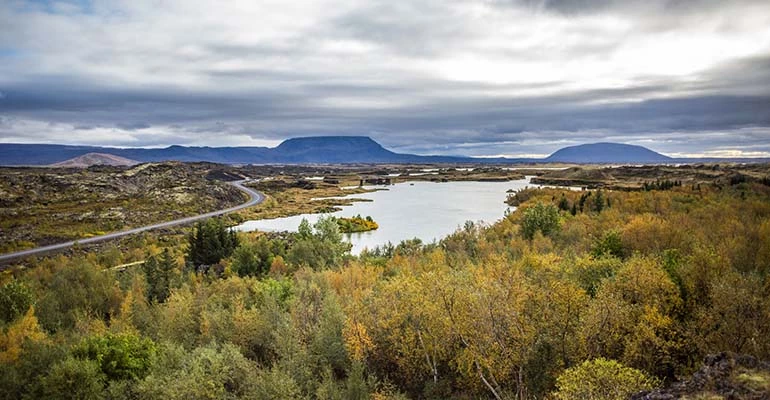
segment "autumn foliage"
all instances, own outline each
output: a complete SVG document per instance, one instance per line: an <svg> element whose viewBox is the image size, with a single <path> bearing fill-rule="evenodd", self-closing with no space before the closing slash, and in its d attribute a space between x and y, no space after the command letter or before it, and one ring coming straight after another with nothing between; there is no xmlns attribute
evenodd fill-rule
<svg viewBox="0 0 770 400"><path fill-rule="evenodd" d="M516 195L521 208L489 227L470 223L439 242L425 245L416 240L351 257L335 221L305 224L290 239L239 239L232 256L223 255L221 273L184 269L177 260L185 248L171 245L167 254L153 248L150 266L122 271L105 270L97 258L59 258L41 261L4 285L0 347L0 392L4 398L55 398L76 377L78 393L87 398L424 399L558 399L575 398L620 399L635 391L670 382L692 371L704 355L728 350L770 360L770 187L742 182L734 186L694 188L684 185L630 192L532 189Z"/></svg>

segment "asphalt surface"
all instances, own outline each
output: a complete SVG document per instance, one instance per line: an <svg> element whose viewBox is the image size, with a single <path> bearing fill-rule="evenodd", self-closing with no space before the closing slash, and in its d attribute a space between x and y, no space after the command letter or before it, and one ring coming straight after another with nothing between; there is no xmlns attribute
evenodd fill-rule
<svg viewBox="0 0 770 400"><path fill-rule="evenodd" d="M76 244L86 244L104 241L155 229L187 224L196 221L236 211L262 203L265 198L263 194L247 187L243 186L244 181L228 182L250 196L250 200L245 203L229 208L189 217L155 224L107 234L66 242L45 246L0 255L0 263L3 262L34 255L39 255L71 247Z"/></svg>

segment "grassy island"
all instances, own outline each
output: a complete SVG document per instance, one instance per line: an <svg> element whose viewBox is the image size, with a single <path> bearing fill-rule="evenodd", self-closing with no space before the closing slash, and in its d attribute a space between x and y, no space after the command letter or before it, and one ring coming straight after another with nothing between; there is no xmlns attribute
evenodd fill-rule
<svg viewBox="0 0 770 400"><path fill-rule="evenodd" d="M378 229L378 224L369 216L364 218L359 215L349 218L347 217L334 217L342 233L347 233L364 232Z"/></svg>

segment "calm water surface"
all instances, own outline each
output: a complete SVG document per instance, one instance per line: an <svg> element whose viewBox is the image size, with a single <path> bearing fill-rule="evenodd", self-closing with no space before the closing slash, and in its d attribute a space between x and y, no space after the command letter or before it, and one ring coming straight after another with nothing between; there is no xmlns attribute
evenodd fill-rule
<svg viewBox="0 0 770 400"><path fill-rule="evenodd" d="M387 190L355 195L349 197L374 200L370 202L357 202L332 215L348 217L357 215L370 216L379 224L379 229L373 231L346 235L348 240L353 244L352 254L358 254L365 248L372 248L389 242L396 244L405 239L418 238L427 243L441 238L453 232L467 221L492 223L502 218L509 207L504 203L509 189L517 190L531 185L527 179L505 182L449 182L443 183L423 182L403 183L387 186ZM295 231L303 218L314 224L322 214L304 214L290 217L247 221L236 227L238 231Z"/></svg>

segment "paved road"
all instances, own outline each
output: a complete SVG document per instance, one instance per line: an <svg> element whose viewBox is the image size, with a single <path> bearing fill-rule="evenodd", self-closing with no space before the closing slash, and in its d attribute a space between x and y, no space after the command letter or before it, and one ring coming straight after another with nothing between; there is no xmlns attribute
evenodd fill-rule
<svg viewBox="0 0 770 400"><path fill-rule="evenodd" d="M221 210L161 223L135 228L124 231L112 233L56 244L10 253L0 255L0 263L6 261L33 255L37 255L71 247L76 243L81 244L88 244L117 238L154 229L186 224L196 221L228 213L259 204L264 201L264 195L250 188L243 186L244 181L229 182L232 185L246 193L250 196L250 201L237 206Z"/></svg>

